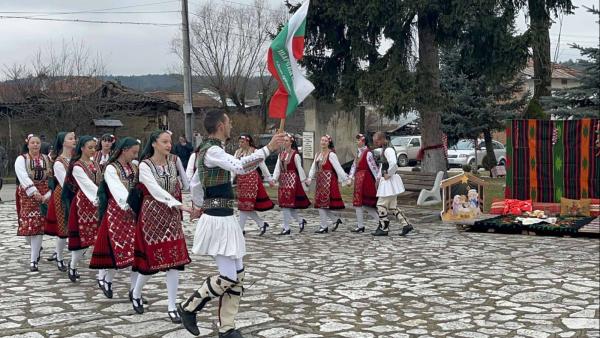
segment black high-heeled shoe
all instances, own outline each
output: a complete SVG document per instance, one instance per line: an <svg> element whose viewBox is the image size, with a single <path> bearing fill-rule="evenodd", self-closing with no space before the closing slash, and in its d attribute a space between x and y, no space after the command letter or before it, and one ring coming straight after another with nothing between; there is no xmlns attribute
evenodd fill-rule
<svg viewBox="0 0 600 338"><path fill-rule="evenodd" d="M320 228L314 232L320 234L327 233L329 232L328 227L324 228Z"/></svg>
<svg viewBox="0 0 600 338"><path fill-rule="evenodd" d="M305 226L307 223L305 219L302 219L302 220L299 225L299 233L302 233L305 228Z"/></svg>
<svg viewBox="0 0 600 338"><path fill-rule="evenodd" d="M356 227L355 229L349 230L353 233L360 233L360 232L364 233L365 231L365 227Z"/></svg>
<svg viewBox="0 0 600 338"><path fill-rule="evenodd" d="M134 311L139 314L143 314L144 312L143 301L142 303L141 299L136 298L132 298L132 303Z"/></svg>
<svg viewBox="0 0 600 338"><path fill-rule="evenodd" d="M332 232L335 232L340 224L343 224L342 220L338 218L334 224L332 230Z"/></svg>
<svg viewBox="0 0 600 338"><path fill-rule="evenodd" d="M74 269L68 268L68 276L71 281L71 282L75 283L80 277L79 273L78 273L77 269Z"/></svg>
<svg viewBox="0 0 600 338"><path fill-rule="evenodd" d="M179 314L177 310L173 311L168 311L168 315L172 322L173 323L178 324L182 323L181 316L180 318Z"/></svg>
<svg viewBox="0 0 600 338"><path fill-rule="evenodd" d="M30 271L33 272L39 271L38 270L38 262L31 262L30 265Z"/></svg>
<svg viewBox="0 0 600 338"><path fill-rule="evenodd" d="M129 290L129 301L132 302L133 302L133 290ZM142 297L141 300L142 298L142 304L146 305L147 304L149 303Z"/></svg>
<svg viewBox="0 0 600 338"><path fill-rule="evenodd" d="M56 261L57 269L62 272L66 272L67 271L67 267L64 262L64 260L58 260Z"/></svg>
<svg viewBox="0 0 600 338"><path fill-rule="evenodd" d="M280 235L291 235L291 231L290 229L286 230L284 229L279 233L277 234Z"/></svg>
<svg viewBox="0 0 600 338"><path fill-rule="evenodd" d="M40 247L38 254L37 261L36 263L39 263L41 259L41 253L43 249L43 247Z"/></svg>
<svg viewBox="0 0 600 338"><path fill-rule="evenodd" d="M102 290L104 294L107 298L111 299L113 298L112 283L113 282L106 282L104 279L103 282Z"/></svg>
<svg viewBox="0 0 600 338"><path fill-rule="evenodd" d="M263 224L261 228L261 233L260 231L259 236L263 236L266 232L266 231L269 226L270 225L266 222L263 222Z"/></svg>
<svg viewBox="0 0 600 338"><path fill-rule="evenodd" d="M57 259L57 254L55 251L51 256L46 258L47 261L49 262L56 261Z"/></svg>

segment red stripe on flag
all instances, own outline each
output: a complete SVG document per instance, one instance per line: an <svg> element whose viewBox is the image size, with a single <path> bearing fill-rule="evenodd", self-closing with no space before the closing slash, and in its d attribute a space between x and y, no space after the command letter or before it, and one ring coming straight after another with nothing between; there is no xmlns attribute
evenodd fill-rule
<svg viewBox="0 0 600 338"><path fill-rule="evenodd" d="M304 52L304 47L305 41L304 36L294 36L292 40L292 45L293 55L296 60L301 60L303 56Z"/></svg>
<svg viewBox="0 0 600 338"><path fill-rule="evenodd" d="M288 95L284 87L277 71L274 64L272 53L272 49L268 49L268 68L269 72L273 75L279 84L278 88L272 97L270 101L268 111L268 117L273 118L281 119L286 118L287 103L287 99Z"/></svg>

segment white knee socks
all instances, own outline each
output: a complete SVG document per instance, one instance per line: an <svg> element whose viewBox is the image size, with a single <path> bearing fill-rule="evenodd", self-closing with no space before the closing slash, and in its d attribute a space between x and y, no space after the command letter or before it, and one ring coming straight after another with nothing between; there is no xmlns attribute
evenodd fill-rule
<svg viewBox="0 0 600 338"><path fill-rule="evenodd" d="M57 256L57 260L59 261L63 260L63 253L66 246L67 240L67 238L57 238L56 241L55 251Z"/></svg>
<svg viewBox="0 0 600 338"><path fill-rule="evenodd" d="M176 311L176 305L178 285L178 281L179 271L172 269L166 272L166 281L168 293L168 311Z"/></svg>
<svg viewBox="0 0 600 338"><path fill-rule="evenodd" d="M81 250L71 251L71 257L70 268L72 269L76 269L78 265L79 262L83 256L85 252L85 249L79 249Z"/></svg>
<svg viewBox="0 0 600 338"><path fill-rule="evenodd" d="M30 261L33 262L37 262L40 253L40 249L42 245L42 243L43 235L36 235L34 236L30 236L31 250Z"/></svg>

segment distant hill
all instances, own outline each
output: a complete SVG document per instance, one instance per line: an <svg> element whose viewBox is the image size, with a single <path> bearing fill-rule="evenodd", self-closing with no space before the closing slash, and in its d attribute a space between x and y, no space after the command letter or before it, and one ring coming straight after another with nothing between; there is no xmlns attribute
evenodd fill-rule
<svg viewBox="0 0 600 338"><path fill-rule="evenodd" d="M103 77L104 80L118 81L123 85L130 88L144 92L157 91L172 91L179 92L183 91L183 76L180 74L150 74L146 75L134 75L126 76L112 75ZM208 87L208 82L206 78L202 77L193 77L192 82L192 90L196 92ZM257 97L258 86L257 81L250 81L250 88L247 93L248 99L252 99Z"/></svg>

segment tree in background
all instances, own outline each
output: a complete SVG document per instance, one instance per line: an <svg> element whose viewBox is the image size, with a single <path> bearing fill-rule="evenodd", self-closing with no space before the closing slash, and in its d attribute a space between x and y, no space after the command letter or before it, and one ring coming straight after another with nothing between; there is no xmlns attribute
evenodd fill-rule
<svg viewBox="0 0 600 338"><path fill-rule="evenodd" d="M516 8L512 6L501 6L501 2L487 1L474 2L472 7L463 8L465 16L455 16L459 19L455 24L462 28L455 35L455 44L443 48L441 68L442 90L445 99L442 119L444 131L447 135L449 144L454 144L460 139L477 140L483 134L486 151L483 164L488 171L497 164L492 141L493 132L504 128L504 121L514 116L526 104L528 94L522 95L523 80L519 73L526 65L528 56L528 35L516 35L514 27L514 21ZM474 142L477 147L480 142Z"/></svg>
<svg viewBox="0 0 600 338"><path fill-rule="evenodd" d="M583 66L582 77L580 78L581 86L574 88L555 90L552 96L542 101L542 105L546 108L549 113L565 118L572 117L598 117L600 111L600 43L598 47L584 47L574 44L572 47L579 50L582 55L589 60L580 60L579 65ZM588 11L600 17L600 11L593 8L588 8Z"/></svg>

